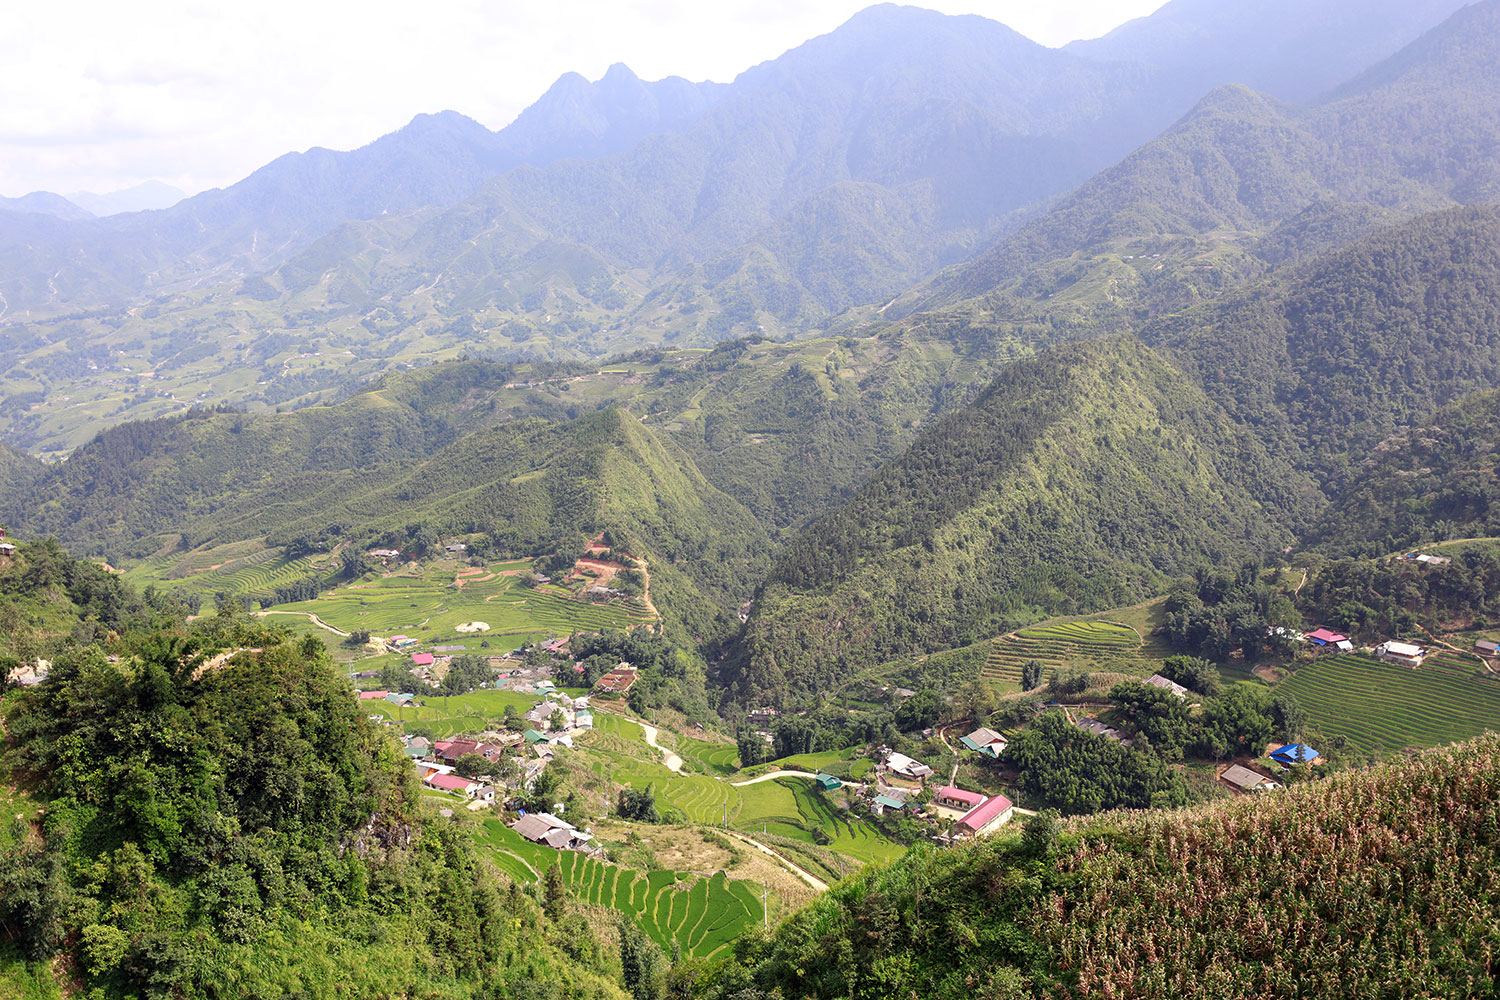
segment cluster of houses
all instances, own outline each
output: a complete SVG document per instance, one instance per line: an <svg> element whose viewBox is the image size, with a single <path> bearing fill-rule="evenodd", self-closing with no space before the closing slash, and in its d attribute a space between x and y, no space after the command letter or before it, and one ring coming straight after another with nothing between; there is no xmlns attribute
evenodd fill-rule
<svg viewBox="0 0 1500 1000"><path fill-rule="evenodd" d="M1014 816L1014 804L1004 795L991 796L963 789L950 784L935 789L927 814L932 819L953 821L950 828L935 837L941 842L950 842L994 833ZM878 815L902 811L920 815L921 811L915 798L934 774L929 765L898 752L887 752L876 769L873 784L854 786L868 796L871 811ZM834 790L844 783L834 776L820 773L814 779L826 790ZM973 741L984 747L994 746L994 742L981 735ZM999 738L1003 750L1003 738L987 730L975 732Z"/></svg>
<svg viewBox="0 0 1500 1000"><path fill-rule="evenodd" d="M629 663L621 663L614 669L601 676L595 685L595 690L601 694L612 695L626 695L638 679L638 669Z"/></svg>

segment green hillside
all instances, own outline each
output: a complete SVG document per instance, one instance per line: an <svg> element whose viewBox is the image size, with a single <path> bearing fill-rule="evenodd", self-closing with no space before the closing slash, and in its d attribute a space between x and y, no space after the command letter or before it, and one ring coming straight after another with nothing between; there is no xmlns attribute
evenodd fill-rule
<svg viewBox="0 0 1500 1000"><path fill-rule="evenodd" d="M746 982L799 998L1093 997L1145 998L1227 996L1330 998L1366 995L1488 996L1495 988L1489 957L1497 943L1495 782L1500 779L1500 740L1490 737L1363 772L1349 772L1309 785L1172 812L1119 813L1068 823L1055 835L1029 823L1025 835L998 836L954 849L913 852L895 866L871 868L845 880L786 923L715 996L729 998Z"/></svg>
<svg viewBox="0 0 1500 1000"><path fill-rule="evenodd" d="M1288 527L1309 515L1296 499L1306 491L1292 471L1272 460L1163 358L1129 338L1057 348L1012 366L977 403L939 423L875 476L850 503L792 540L758 599L740 649L737 684L743 695L772 688L816 692L850 665L877 663L903 653L966 645L1029 620L1128 604L1156 593L1172 573L1289 544Z"/></svg>
<svg viewBox="0 0 1500 1000"><path fill-rule="evenodd" d="M1310 539L1329 553L1385 555L1418 543L1453 538L1500 536L1500 479L1496 479L1500 457L1500 391L1477 392L1447 407L1421 425L1380 443L1352 470L1353 481L1340 502L1331 507L1310 534Z"/></svg>

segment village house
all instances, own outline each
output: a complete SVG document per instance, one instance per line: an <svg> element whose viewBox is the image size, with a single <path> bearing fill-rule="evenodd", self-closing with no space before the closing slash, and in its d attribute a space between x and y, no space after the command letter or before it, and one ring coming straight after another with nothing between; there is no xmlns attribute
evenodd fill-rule
<svg viewBox="0 0 1500 1000"><path fill-rule="evenodd" d="M964 838L985 836L997 830L1012 818L1014 811L1013 803L1004 795L997 795L987 799L973 808L957 821L952 835L956 838Z"/></svg>
<svg viewBox="0 0 1500 1000"><path fill-rule="evenodd" d="M1420 666L1427 653L1422 647L1393 640L1388 640L1375 648L1375 655L1379 658L1386 661L1411 666Z"/></svg>
<svg viewBox="0 0 1500 1000"><path fill-rule="evenodd" d="M1007 746L1007 740L1003 735L988 728L982 727L960 738L961 745L967 749L978 752L990 758L998 758Z"/></svg>
<svg viewBox="0 0 1500 1000"><path fill-rule="evenodd" d="M375 691L363 691L357 692L358 700L385 700L392 692L381 690Z"/></svg>
<svg viewBox="0 0 1500 1000"><path fill-rule="evenodd" d="M577 711L574 722L574 728L584 730L591 730L594 726L593 713L586 709Z"/></svg>
<svg viewBox="0 0 1500 1000"><path fill-rule="evenodd" d="M455 762L462 757L471 754L477 754L488 761L493 762L501 758L504 752L503 748L486 742L466 739L438 740L433 746L438 759L449 762Z"/></svg>
<svg viewBox="0 0 1500 1000"><path fill-rule="evenodd" d="M825 791L836 791L842 787L842 783L840 779L833 775L823 772L818 772L815 777L815 783Z"/></svg>
<svg viewBox="0 0 1500 1000"><path fill-rule="evenodd" d="M468 549L467 545L463 543L453 543L445 547L445 549L448 553L459 554L466 553Z"/></svg>
<svg viewBox="0 0 1500 1000"><path fill-rule="evenodd" d="M1321 647L1330 645L1340 650L1347 651L1354 649L1352 642L1345 636L1320 627L1319 629L1306 633L1304 637L1306 641Z"/></svg>
<svg viewBox="0 0 1500 1000"><path fill-rule="evenodd" d="M621 695L627 693L637 680L637 669L630 664L622 663L617 667L600 677L594 688L601 694L608 694Z"/></svg>
<svg viewBox="0 0 1500 1000"><path fill-rule="evenodd" d="M571 824L547 813L535 813L522 816L510 827L528 841L561 850L588 850L592 835L579 830Z"/></svg>
<svg viewBox="0 0 1500 1000"><path fill-rule="evenodd" d="M871 802L871 811L878 816L882 816L888 811L900 811L906 808L906 803L901 800L882 793L874 796Z"/></svg>
<svg viewBox="0 0 1500 1000"><path fill-rule="evenodd" d="M521 765L519 781L521 788L527 791L531 789L537 778L544 770L547 762L544 758L526 762Z"/></svg>
<svg viewBox="0 0 1500 1000"><path fill-rule="evenodd" d="M1118 730L1092 718L1082 717L1074 722L1077 727L1094 735L1120 742L1125 745L1130 745L1130 741Z"/></svg>
<svg viewBox="0 0 1500 1000"><path fill-rule="evenodd" d="M1261 774L1241 765L1232 764L1220 775L1220 779L1233 786L1248 792L1258 792L1280 787L1278 783L1269 777Z"/></svg>
<svg viewBox="0 0 1500 1000"><path fill-rule="evenodd" d="M885 765L892 773L915 780L921 780L933 773L932 768L924 763L897 752L891 752L886 759Z"/></svg>
<svg viewBox="0 0 1500 1000"><path fill-rule="evenodd" d="M1500 654L1500 644L1486 640L1477 640L1474 644L1473 648L1475 652L1487 657L1494 657Z"/></svg>
<svg viewBox="0 0 1500 1000"><path fill-rule="evenodd" d="M1180 699L1185 699L1188 693L1187 688L1166 678L1159 674L1153 674L1143 682L1146 684L1170 692Z"/></svg>
<svg viewBox="0 0 1500 1000"><path fill-rule="evenodd" d="M1322 759L1316 750L1304 744L1287 744L1273 751L1268 755L1272 760L1284 765L1306 764L1313 765L1322 763Z"/></svg>
<svg viewBox="0 0 1500 1000"><path fill-rule="evenodd" d="M494 801L494 789L480 782L453 774L433 773L423 779L424 784L436 790L450 792L481 801Z"/></svg>
<svg viewBox="0 0 1500 1000"><path fill-rule="evenodd" d="M776 718L777 711L774 707L760 707L748 709L745 722L752 728L766 728L773 724Z"/></svg>
<svg viewBox="0 0 1500 1000"><path fill-rule="evenodd" d="M424 652L414 654L411 658L413 665L417 667L430 667L434 665L435 658L432 653Z"/></svg>
<svg viewBox="0 0 1500 1000"><path fill-rule="evenodd" d="M937 805L958 810L965 813L984 803L987 797L980 793L972 792L950 785L938 789L935 795L934 800Z"/></svg>

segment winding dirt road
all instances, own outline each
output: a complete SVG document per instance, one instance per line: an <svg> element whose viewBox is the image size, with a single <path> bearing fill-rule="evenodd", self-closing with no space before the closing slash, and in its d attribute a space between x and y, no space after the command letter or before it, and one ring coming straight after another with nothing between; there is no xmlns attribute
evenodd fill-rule
<svg viewBox="0 0 1500 1000"><path fill-rule="evenodd" d="M657 742L659 731L656 727L642 721L638 723L643 730L646 743L663 754L665 766L674 773L681 773L683 762L679 755L661 746Z"/></svg>
<svg viewBox="0 0 1500 1000"><path fill-rule="evenodd" d="M816 891L822 892L828 890L828 885L764 844L752 838L731 830L723 830L722 832L733 838L748 844L774 859L794 873Z"/></svg>

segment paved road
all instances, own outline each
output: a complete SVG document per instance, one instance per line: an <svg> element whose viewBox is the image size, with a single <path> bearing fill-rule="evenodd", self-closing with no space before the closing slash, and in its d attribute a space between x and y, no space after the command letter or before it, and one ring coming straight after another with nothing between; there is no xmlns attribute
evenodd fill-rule
<svg viewBox="0 0 1500 1000"><path fill-rule="evenodd" d="M736 782L731 782L732 786L738 787L767 781L782 777L796 777L812 780L817 776L811 772L796 770L778 770L753 778ZM844 787L853 788L861 787L859 782L845 780L840 782Z"/></svg>

